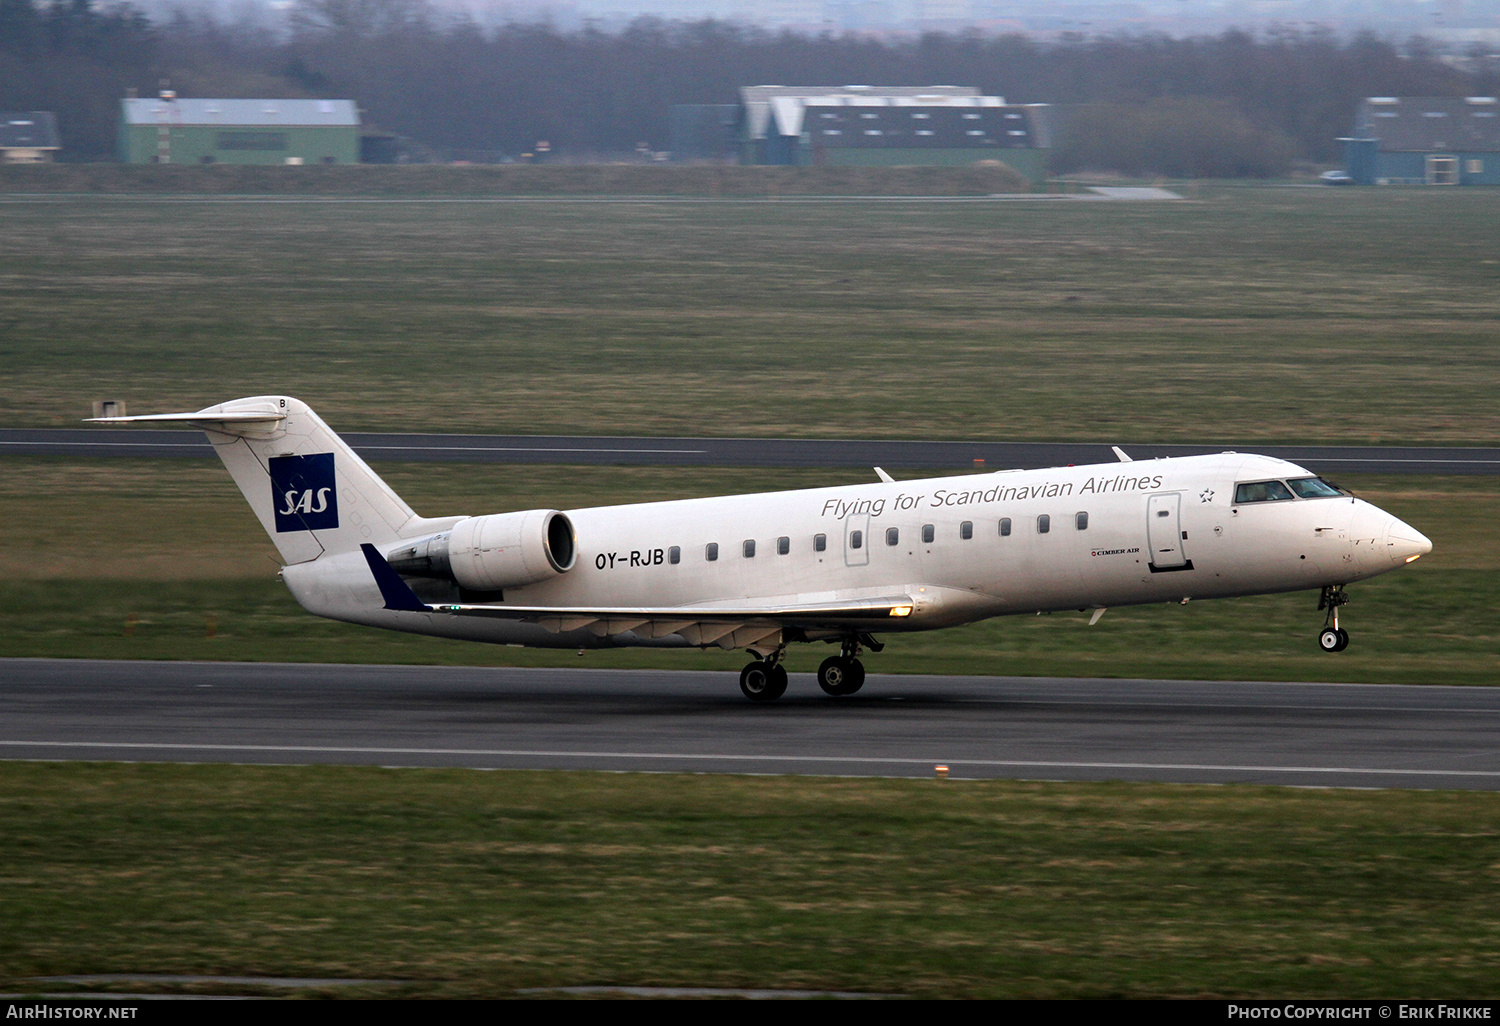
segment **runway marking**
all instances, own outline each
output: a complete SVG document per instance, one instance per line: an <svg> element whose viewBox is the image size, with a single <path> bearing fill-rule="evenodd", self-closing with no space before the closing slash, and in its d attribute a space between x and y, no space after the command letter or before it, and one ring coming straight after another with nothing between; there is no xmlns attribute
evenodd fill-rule
<svg viewBox="0 0 1500 1026"><path fill-rule="evenodd" d="M481 452L585 453L707 455L711 450L703 449L599 447L494 446L403 445L364 445L355 447L360 451ZM76 441L22 441L0 440L0 446L28 448L83 447L162 448L200 447L206 455L213 449L207 441L195 439L176 442L160 442L138 441L122 437L116 440L99 439ZM1308 455L1297 458L1316 463L1357 463L1491 466L1500 464L1500 459L1454 458L1402 458L1375 456L1327 457Z"/></svg>
<svg viewBox="0 0 1500 1026"><path fill-rule="evenodd" d="M658 454L706 454L710 450L700 449L658 449L636 448L549 447L461 446L393 446L365 445L357 447L362 450L455 452L459 451L494 452L538 452L561 453L584 452Z"/></svg>
<svg viewBox="0 0 1500 1026"><path fill-rule="evenodd" d="M484 452L537 452L560 453L588 452L652 454L705 454L710 450L698 449L674 449L583 447L458 446L397 446L366 445L357 447L364 451L378 450L385 451ZM211 444L202 440L185 440L181 442L146 442L121 439L109 441L98 440L82 441L0 441L0 445L40 447L64 446L87 447L158 447L177 448L189 446L211 451Z"/></svg>
<svg viewBox="0 0 1500 1026"><path fill-rule="evenodd" d="M1139 763L1135 762L1080 762L1029 760L970 759L942 756L929 758L796 755L622 752L551 750L413 748L349 746L243 745L128 742L83 742L0 740L0 747L109 749L273 753L581 758L648 760L732 761L774 763L808 763L931 766L941 762L948 765L1011 768L1066 769L1096 769L1324 774L1374 774L1404 776L1500 778L1500 770L1492 771L1393 768Z"/></svg>
<svg viewBox="0 0 1500 1026"><path fill-rule="evenodd" d="M1313 462L1397 463L1440 464L1500 464L1500 460L1478 459L1459 459L1437 458L1426 459L1412 458L1391 458L1374 456L1362 457L1324 457L1313 455L1298 457Z"/></svg>

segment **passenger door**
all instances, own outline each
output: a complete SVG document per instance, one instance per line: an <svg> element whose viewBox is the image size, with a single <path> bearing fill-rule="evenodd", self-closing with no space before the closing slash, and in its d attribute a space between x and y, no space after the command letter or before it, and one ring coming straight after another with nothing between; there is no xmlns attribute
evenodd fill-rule
<svg viewBox="0 0 1500 1026"><path fill-rule="evenodd" d="M1191 565L1185 556L1180 517L1181 493L1159 493L1148 498L1148 541L1150 548L1150 567L1153 572L1177 569L1190 569Z"/></svg>

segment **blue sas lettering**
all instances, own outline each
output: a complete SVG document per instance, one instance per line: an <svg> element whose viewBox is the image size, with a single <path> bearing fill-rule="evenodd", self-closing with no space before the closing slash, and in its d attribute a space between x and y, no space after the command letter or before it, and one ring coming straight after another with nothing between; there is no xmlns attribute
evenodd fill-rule
<svg viewBox="0 0 1500 1026"><path fill-rule="evenodd" d="M271 480L272 499L276 533L330 529L339 527L334 456L333 452L308 455L271 456L268 461Z"/></svg>

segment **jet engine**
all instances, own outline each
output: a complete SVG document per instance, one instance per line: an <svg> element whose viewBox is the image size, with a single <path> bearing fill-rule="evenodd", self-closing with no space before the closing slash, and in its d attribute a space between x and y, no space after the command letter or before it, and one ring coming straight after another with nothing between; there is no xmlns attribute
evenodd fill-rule
<svg viewBox="0 0 1500 1026"><path fill-rule="evenodd" d="M481 592L494 592L541 581L566 572L575 565L576 547L574 528L567 516L555 510L535 510L467 518L446 531L392 549L386 560L401 575L453 580L465 589Z"/></svg>

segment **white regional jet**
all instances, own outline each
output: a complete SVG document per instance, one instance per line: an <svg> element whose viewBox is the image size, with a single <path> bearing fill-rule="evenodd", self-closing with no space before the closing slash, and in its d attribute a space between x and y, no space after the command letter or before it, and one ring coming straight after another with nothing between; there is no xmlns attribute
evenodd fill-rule
<svg viewBox="0 0 1500 1026"><path fill-rule="evenodd" d="M1107 607L1321 588L1322 650L1342 651L1349 635L1337 622L1346 584L1390 571L1432 550L1430 540L1404 522L1282 459L1234 453L1134 462L1117 448L1118 463L896 482L876 467L880 481L862 485L560 511L540 510L430 519L418 516L308 406L290 397L242 398L193 413L96 419L102 423L175 421L198 425L206 433L286 563L281 575L298 602L315 615L394 630L487 642L573 648L643 645L747 649L754 658L741 672L740 689L752 701L774 701L788 686L782 656L791 642L837 642L842 652L822 662L817 680L828 695L852 695L863 683L862 649L882 650L875 634L933 629L1009 614L1091 608L1095 623Z"/></svg>

